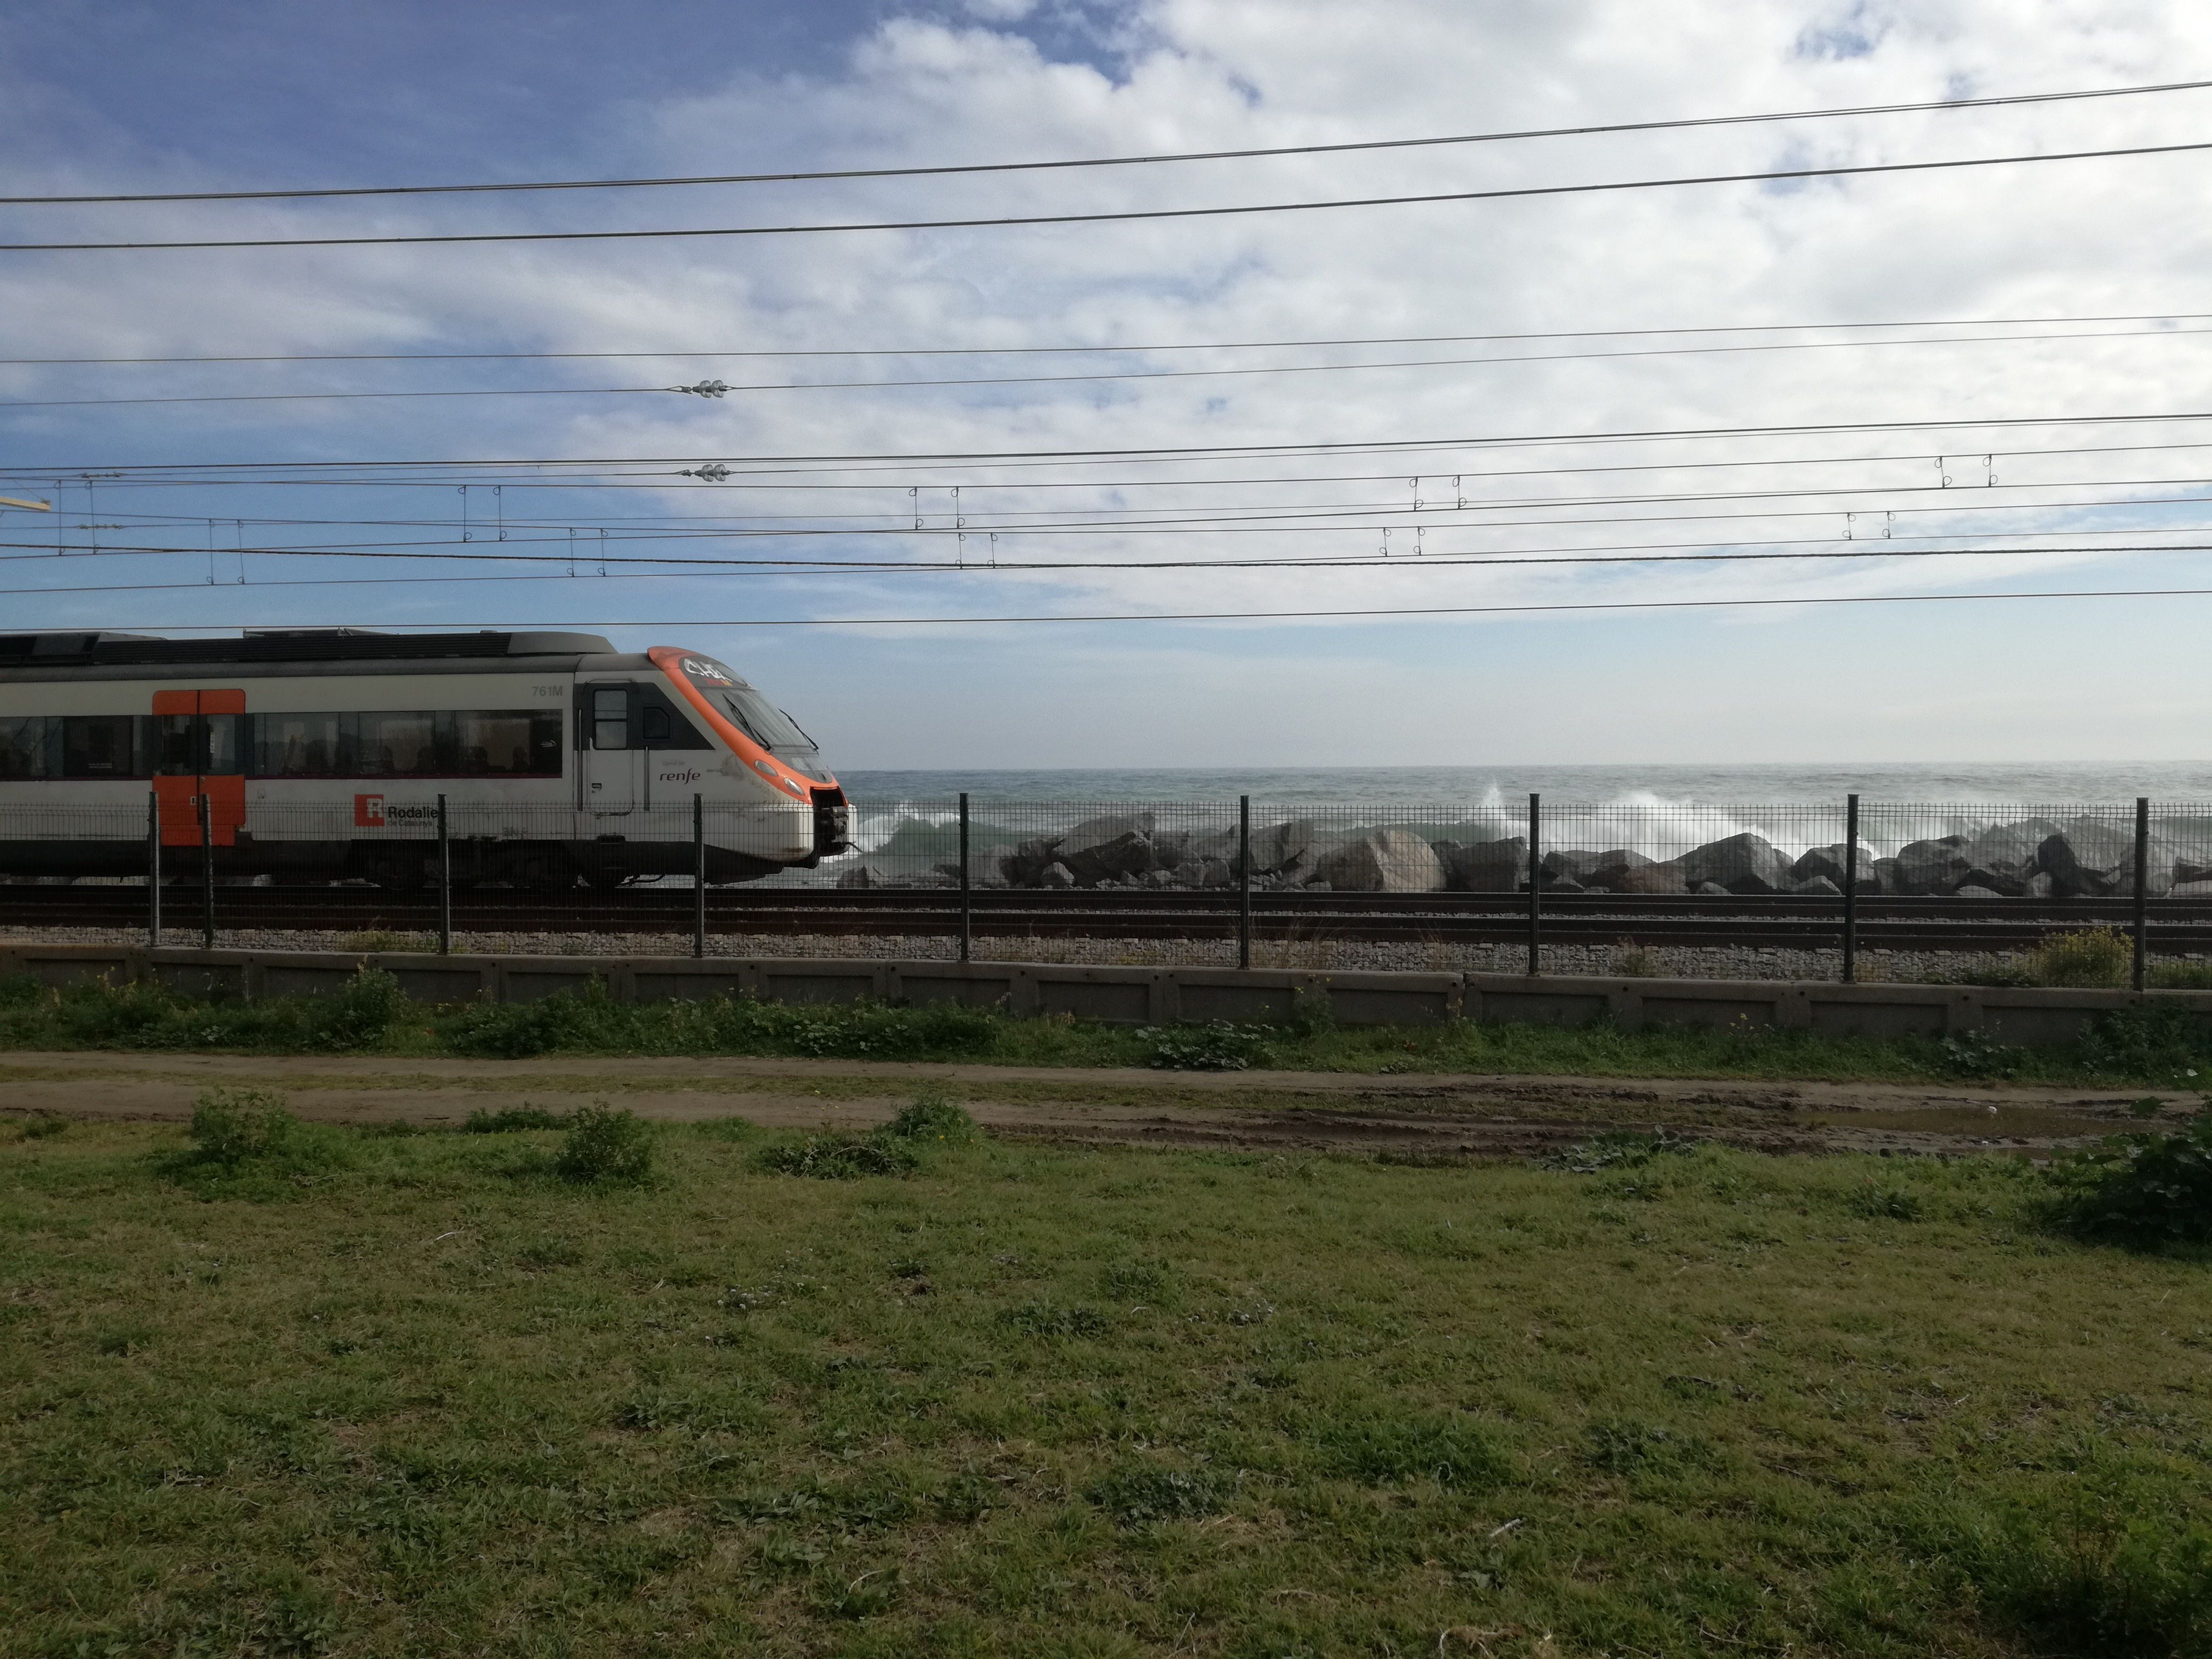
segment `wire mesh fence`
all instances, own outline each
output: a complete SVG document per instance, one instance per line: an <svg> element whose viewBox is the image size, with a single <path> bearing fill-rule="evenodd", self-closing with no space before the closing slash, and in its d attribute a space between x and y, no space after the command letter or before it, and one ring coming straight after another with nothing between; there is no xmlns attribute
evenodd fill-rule
<svg viewBox="0 0 2212 1659"><path fill-rule="evenodd" d="M347 796L272 803L179 778L139 799L72 805L0 800L0 921L13 926L140 926L180 941L247 928L509 935L507 948L571 949L579 934L682 941L703 952L710 933L908 933L970 938L978 927L1239 939L1315 916L1372 938L1391 916L1428 918L1437 927L1525 927L1529 970L1541 969L1546 926L1629 924L1708 914L1797 919L1849 953L1860 918L2008 915L2110 924L2150 907L2169 919L2202 903L2212 921L2212 804L2071 804L1551 802L1530 795L1429 806L1239 800L1053 802L946 798L854 803L832 824L809 802L743 806L683 797L621 811L480 799Z"/></svg>

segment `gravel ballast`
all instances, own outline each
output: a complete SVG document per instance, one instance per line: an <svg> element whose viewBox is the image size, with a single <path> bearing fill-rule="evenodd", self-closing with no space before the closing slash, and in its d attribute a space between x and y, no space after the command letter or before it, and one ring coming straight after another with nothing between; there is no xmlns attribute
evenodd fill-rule
<svg viewBox="0 0 2212 1659"><path fill-rule="evenodd" d="M1543 947L1543 969L1559 975L1832 981L1840 975L1840 951L1749 946L1647 946L1559 943ZM1314 970L1525 973L1527 952L1520 943L1459 944L1439 940L1364 941L1325 939L1253 942L1254 967ZM1110 966L1234 967L1236 944L1229 939L978 938L973 945L975 960ZM747 959L805 957L914 961L956 960L957 940L942 934L714 934L708 939L708 957ZM692 944L689 934L563 932L455 932L456 953L623 957L689 957ZM2020 958L2006 952L1863 950L1858 954L1862 981L1894 982L1954 981L2014 965ZM315 930L218 929L215 941L219 949L294 951L365 951L432 952L435 939L427 934L360 934ZM141 945L141 929L56 928L0 932L0 943ZM185 948L199 944L198 931L179 928L164 942Z"/></svg>

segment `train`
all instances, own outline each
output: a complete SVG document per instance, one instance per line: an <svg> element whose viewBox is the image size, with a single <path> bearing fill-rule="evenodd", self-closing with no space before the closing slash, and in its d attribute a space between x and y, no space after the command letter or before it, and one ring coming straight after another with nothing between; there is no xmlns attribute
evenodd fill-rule
<svg viewBox="0 0 2212 1659"><path fill-rule="evenodd" d="M185 639L108 631L0 635L0 878L137 878L190 869L233 880L361 881L400 890L437 883L612 888L647 877L703 875L714 884L757 879L850 851L850 805L813 739L767 696L714 656L671 646L622 653L601 635L557 632L388 633L353 628L249 629L240 638Z"/></svg>

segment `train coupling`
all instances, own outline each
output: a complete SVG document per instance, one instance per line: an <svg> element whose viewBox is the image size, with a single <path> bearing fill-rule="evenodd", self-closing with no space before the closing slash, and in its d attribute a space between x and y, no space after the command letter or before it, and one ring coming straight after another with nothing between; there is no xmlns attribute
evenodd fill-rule
<svg viewBox="0 0 2212 1659"><path fill-rule="evenodd" d="M815 787L811 792L814 822L814 852L817 858L839 855L852 851L850 807L841 787Z"/></svg>

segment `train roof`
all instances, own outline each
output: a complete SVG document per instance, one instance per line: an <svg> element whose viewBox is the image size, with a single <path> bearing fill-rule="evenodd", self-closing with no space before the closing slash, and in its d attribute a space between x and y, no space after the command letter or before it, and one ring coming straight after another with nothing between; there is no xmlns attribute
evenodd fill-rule
<svg viewBox="0 0 2212 1659"><path fill-rule="evenodd" d="M443 634L389 634L356 628L248 629L241 638L186 639L110 632L50 632L0 635L0 669L58 670L131 666L422 662L602 655L615 653L611 642L601 636L579 633L481 631Z"/></svg>

